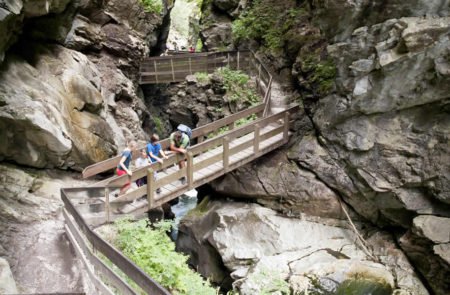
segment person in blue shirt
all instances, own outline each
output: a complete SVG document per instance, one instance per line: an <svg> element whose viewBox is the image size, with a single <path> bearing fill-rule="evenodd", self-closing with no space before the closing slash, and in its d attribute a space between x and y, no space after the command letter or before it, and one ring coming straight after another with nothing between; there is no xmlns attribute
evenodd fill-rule
<svg viewBox="0 0 450 295"><path fill-rule="evenodd" d="M163 163L163 158L166 159L168 158L162 149L161 145L159 142L159 137L156 133L154 134L153 134L150 140L150 143L147 144L147 153L148 157L152 163L156 162ZM159 188L155 191L160 194L160 188ZM155 170L154 174L155 180L156 178L156 172Z"/></svg>
<svg viewBox="0 0 450 295"><path fill-rule="evenodd" d="M134 141L130 141L127 146L123 151L118 165L116 171L117 175L120 176L127 174L132 177L132 172L129 166L132 159L132 154L133 152L136 148L136 142ZM121 195L125 194L127 190L131 187L131 184L129 180L120 190L119 195Z"/></svg>

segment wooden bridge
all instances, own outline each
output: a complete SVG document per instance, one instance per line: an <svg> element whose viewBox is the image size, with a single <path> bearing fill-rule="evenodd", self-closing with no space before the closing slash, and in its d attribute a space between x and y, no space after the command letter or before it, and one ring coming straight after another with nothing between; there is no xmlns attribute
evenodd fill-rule
<svg viewBox="0 0 450 295"><path fill-rule="evenodd" d="M272 77L267 70L251 52L226 52L224 53L179 55L147 59L142 64L141 83L164 83L177 81L189 74L205 69L209 72L218 67L227 66L248 71L255 79L258 90L263 98L261 103L248 109L192 130L191 146L185 154L172 154L162 163L156 163L134 170L131 177L127 175L111 177L84 188L61 189L61 195L65 205L64 214L66 221L66 231L75 248L88 265L94 265L99 273L115 288L124 294L136 294L134 290L120 277L93 254L92 248L104 255L148 294L170 294L119 252L97 235L92 228L110 222L119 217L128 214L138 217L150 209L160 206L190 190L213 180L287 143L289 139L289 128L293 115L299 111L299 105L292 105L273 114L270 109ZM115 169L120 159L120 155L88 167L82 172L85 178ZM111 191L120 187L129 181L133 182L143 177L147 177L147 184L116 198L111 198ZM93 280L99 291L104 294L112 294L109 287L97 278L91 270ZM257 119L238 127L237 121L251 116ZM161 141L162 149L168 149L169 140L165 139ZM175 164L181 161L186 161L186 165L182 170ZM155 71L149 73L148 69L153 63ZM187 183L180 183L180 177L186 177ZM158 172L156 180L153 175L156 170ZM223 134L217 132L226 129ZM135 159L138 153L134 153Z"/></svg>

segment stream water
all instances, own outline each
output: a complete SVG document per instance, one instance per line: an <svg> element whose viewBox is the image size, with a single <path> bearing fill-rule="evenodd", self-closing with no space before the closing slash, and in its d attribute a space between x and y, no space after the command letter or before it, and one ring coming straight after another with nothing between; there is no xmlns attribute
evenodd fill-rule
<svg viewBox="0 0 450 295"><path fill-rule="evenodd" d="M196 207L197 203L197 192L194 188L194 190L189 191L183 195L179 198L179 202L175 205L171 207L175 217L173 229L171 233L171 237L174 242L177 238L178 234L178 225L182 217L186 215L190 210Z"/></svg>

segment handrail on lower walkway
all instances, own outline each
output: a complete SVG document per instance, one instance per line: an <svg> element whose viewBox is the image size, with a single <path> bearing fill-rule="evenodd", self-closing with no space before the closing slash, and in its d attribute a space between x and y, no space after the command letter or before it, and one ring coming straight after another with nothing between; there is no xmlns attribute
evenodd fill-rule
<svg viewBox="0 0 450 295"><path fill-rule="evenodd" d="M114 295L115 294L103 281L99 279L95 272L101 274L102 278L107 281L109 285L115 288L120 294L133 295L140 294L135 290L122 278L101 260L98 257L95 253L98 252L102 254L140 287L145 293L155 295L170 295L171 293L150 277L146 273L114 247L104 240L96 233L92 229L86 222L78 210L68 196L73 193L78 193L80 189L88 192L98 190L98 188L63 188L61 191L61 197L64 204L63 214L66 222L65 228L68 237L74 247L77 254L82 260L84 264L88 274L97 290L102 294Z"/></svg>

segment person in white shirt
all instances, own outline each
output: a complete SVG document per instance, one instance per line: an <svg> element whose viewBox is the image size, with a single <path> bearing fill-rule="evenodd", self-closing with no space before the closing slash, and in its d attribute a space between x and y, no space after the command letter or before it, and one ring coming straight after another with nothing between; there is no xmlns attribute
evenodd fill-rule
<svg viewBox="0 0 450 295"><path fill-rule="evenodd" d="M135 167L138 168L139 168L150 165L151 163L147 156L147 153L145 149L143 149L140 151L140 155L135 161ZM148 178L144 177L137 180L136 181L137 186L139 187L144 185L147 184L147 179Z"/></svg>

